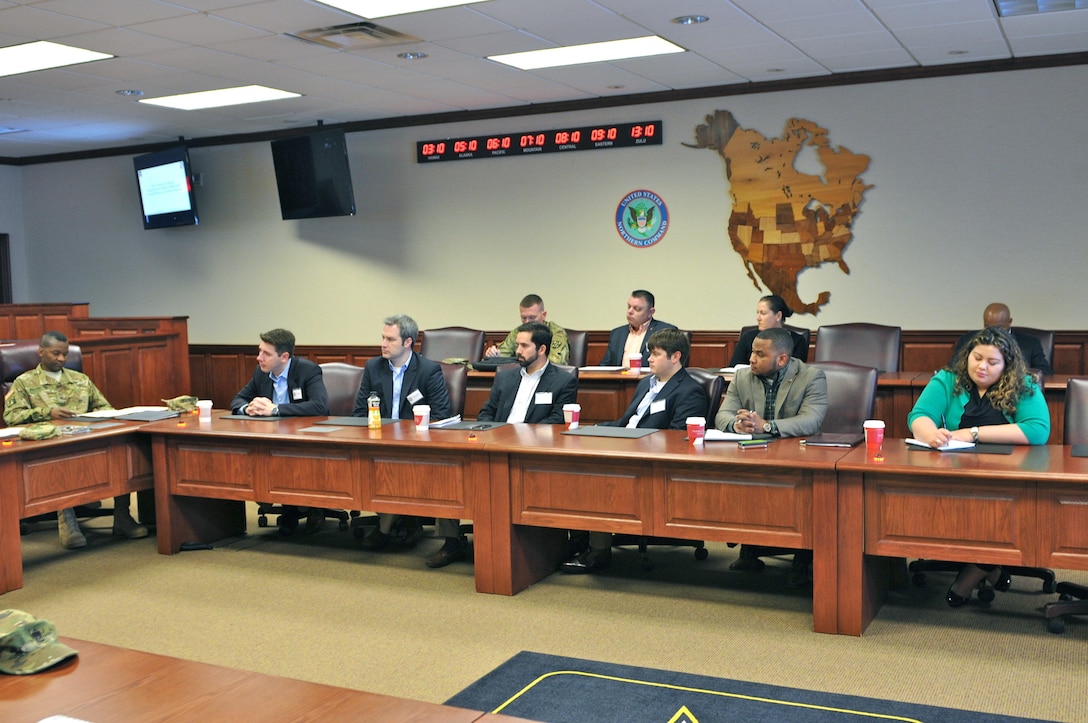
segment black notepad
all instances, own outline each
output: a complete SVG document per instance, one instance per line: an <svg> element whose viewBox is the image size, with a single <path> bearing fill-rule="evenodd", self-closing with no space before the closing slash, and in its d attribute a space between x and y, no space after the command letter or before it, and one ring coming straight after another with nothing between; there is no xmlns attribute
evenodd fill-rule
<svg viewBox="0 0 1088 723"><path fill-rule="evenodd" d="M847 448L856 446L864 440L864 433L825 433L805 438L804 442L806 446L842 447Z"/></svg>
<svg viewBox="0 0 1088 723"><path fill-rule="evenodd" d="M368 417L340 416L335 417L329 417L328 419L316 421L315 424L319 424L343 426L369 426L369 422ZM382 418L381 422L383 426L396 423L400 421L395 419L387 418Z"/></svg>

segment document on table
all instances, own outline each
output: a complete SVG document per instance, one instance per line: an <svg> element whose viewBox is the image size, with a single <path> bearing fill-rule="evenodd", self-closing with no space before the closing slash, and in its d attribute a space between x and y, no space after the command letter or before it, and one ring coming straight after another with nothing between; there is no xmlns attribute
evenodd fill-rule
<svg viewBox="0 0 1088 723"><path fill-rule="evenodd" d="M619 366L585 366L579 367L579 371L594 372L611 372L620 371L625 367Z"/></svg>
<svg viewBox="0 0 1088 723"><path fill-rule="evenodd" d="M121 409L105 409L82 413L77 416L81 418L115 418L131 414L151 412L160 412L169 411L167 406L134 406Z"/></svg>
<svg viewBox="0 0 1088 723"><path fill-rule="evenodd" d="M725 373L734 373L741 369L745 369L750 367L750 365L744 364L736 364L738 365L727 367L720 368L718 372Z"/></svg>
<svg viewBox="0 0 1088 723"><path fill-rule="evenodd" d="M750 434L728 432L712 429L706 429L704 435L704 442L729 441L752 440L754 435Z"/></svg>
<svg viewBox="0 0 1088 723"><path fill-rule="evenodd" d="M966 442L953 439L947 444L940 447L934 448L918 439L912 438L908 438L905 442L909 445L930 449L935 449L938 451L952 451L973 448L976 444L973 442Z"/></svg>

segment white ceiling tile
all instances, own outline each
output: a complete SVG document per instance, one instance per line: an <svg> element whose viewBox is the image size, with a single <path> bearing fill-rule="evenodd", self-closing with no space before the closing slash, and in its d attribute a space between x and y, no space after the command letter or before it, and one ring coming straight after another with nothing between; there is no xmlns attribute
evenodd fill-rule
<svg viewBox="0 0 1088 723"><path fill-rule="evenodd" d="M267 1L220 9L214 15L237 23L275 33L291 33L316 28L356 22L358 18L352 15L322 4L295 0L265 0Z"/></svg>

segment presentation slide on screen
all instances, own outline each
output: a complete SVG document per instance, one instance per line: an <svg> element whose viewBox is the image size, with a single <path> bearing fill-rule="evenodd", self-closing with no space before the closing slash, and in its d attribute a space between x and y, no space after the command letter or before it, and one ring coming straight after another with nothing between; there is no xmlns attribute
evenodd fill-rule
<svg viewBox="0 0 1088 723"><path fill-rule="evenodd" d="M190 200L188 182L183 161L178 161L164 165L140 170L137 173L143 207L145 216L151 216L190 210Z"/></svg>

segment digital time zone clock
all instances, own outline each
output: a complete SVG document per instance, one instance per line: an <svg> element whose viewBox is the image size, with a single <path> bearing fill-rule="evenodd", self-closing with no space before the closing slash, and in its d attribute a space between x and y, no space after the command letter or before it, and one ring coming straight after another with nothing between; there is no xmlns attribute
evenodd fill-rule
<svg viewBox="0 0 1088 723"><path fill-rule="evenodd" d="M422 141L417 143L417 163L531 155L541 153L551 153L657 145L662 145L663 129L662 120L644 122L589 126L551 130Z"/></svg>

